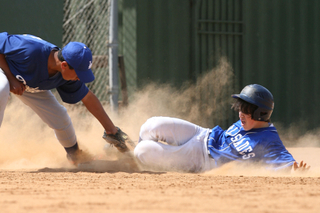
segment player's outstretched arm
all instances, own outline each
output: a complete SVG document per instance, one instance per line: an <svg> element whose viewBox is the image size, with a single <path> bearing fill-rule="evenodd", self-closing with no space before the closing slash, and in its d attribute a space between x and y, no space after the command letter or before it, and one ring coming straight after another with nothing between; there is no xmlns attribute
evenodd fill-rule
<svg viewBox="0 0 320 213"><path fill-rule="evenodd" d="M82 101L88 110L89 111L97 118L104 128L105 129L103 137L107 142L112 144L121 152L126 152L132 150L129 148L134 148L135 146L134 142L128 137L128 135L115 126L107 114L102 106L102 105L99 100L93 93L94 92L89 91L87 95L82 99ZM130 145L129 147L127 146Z"/></svg>
<svg viewBox="0 0 320 213"><path fill-rule="evenodd" d="M297 162L294 162L293 167L293 171L298 172L304 172L309 170L310 168L310 166L306 166L308 165L302 161L301 161L299 165Z"/></svg>
<svg viewBox="0 0 320 213"><path fill-rule="evenodd" d="M94 115L104 128L107 133L110 134L116 134L117 130L113 123L107 114L102 106L102 105L99 100L93 93L93 92L89 90L88 94L82 99L82 101L88 110L92 115Z"/></svg>

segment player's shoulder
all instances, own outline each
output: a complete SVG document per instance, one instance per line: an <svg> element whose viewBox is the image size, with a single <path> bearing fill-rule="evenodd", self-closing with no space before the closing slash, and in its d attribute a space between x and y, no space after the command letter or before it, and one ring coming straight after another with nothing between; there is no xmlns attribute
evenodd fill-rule
<svg viewBox="0 0 320 213"><path fill-rule="evenodd" d="M37 36L29 34L15 34L13 35L9 35L10 40L11 39L15 39L21 42L21 44L25 45L34 46L50 46L52 48L58 48L57 46Z"/></svg>
<svg viewBox="0 0 320 213"><path fill-rule="evenodd" d="M241 129L242 125L241 127L241 120L236 121L238 122L233 123L233 126L239 129Z"/></svg>
<svg viewBox="0 0 320 213"><path fill-rule="evenodd" d="M4 41L6 41L8 37L8 33L6 32L1 32L0 35L0 47L1 49L6 42Z"/></svg>
<svg viewBox="0 0 320 213"><path fill-rule="evenodd" d="M6 32L1 32L0 34L0 38L3 39L7 38L9 34Z"/></svg>
<svg viewBox="0 0 320 213"><path fill-rule="evenodd" d="M267 135L271 137L271 136L276 137L280 136L278 134L278 132L275 127L271 124L267 127L254 129L250 130L252 132L256 132L260 134L261 135Z"/></svg>
<svg viewBox="0 0 320 213"><path fill-rule="evenodd" d="M269 127L260 128L254 129L248 130L250 131L245 131L245 135L249 138L251 138L258 141L265 143L268 143L274 141L281 141L281 140L277 131L275 127L270 125L269 126Z"/></svg>

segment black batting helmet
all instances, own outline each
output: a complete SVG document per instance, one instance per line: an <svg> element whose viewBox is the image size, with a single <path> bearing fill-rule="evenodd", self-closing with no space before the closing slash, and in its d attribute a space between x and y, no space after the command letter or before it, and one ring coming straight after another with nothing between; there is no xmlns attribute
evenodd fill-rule
<svg viewBox="0 0 320 213"><path fill-rule="evenodd" d="M234 98L238 98L243 100L254 105L258 106L258 107L253 113L252 117L254 120L261 121L265 121L269 120L273 111L274 107L274 101L273 96L269 90L262 86L257 84L252 84L245 87L244 87L240 93L241 94L233 94L232 97Z"/></svg>

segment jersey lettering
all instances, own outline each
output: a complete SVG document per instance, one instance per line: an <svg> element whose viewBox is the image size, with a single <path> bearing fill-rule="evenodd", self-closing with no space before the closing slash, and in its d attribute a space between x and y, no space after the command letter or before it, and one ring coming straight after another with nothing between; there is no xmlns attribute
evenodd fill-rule
<svg viewBox="0 0 320 213"><path fill-rule="evenodd" d="M236 150L239 152L245 148L245 147L249 146L249 142L247 140L246 143L243 144L238 147L236 147Z"/></svg>
<svg viewBox="0 0 320 213"><path fill-rule="evenodd" d="M241 139L242 135L241 134L237 134L235 137L231 138L231 141L234 142L240 139Z"/></svg>
<svg viewBox="0 0 320 213"><path fill-rule="evenodd" d="M236 149L237 150L244 160L246 160L250 158L255 156L255 153L251 153L253 150L251 146L250 145L249 141L246 140L246 138L243 138L241 139L242 135L240 134L238 134L232 138L231 137L231 141L235 143L233 143L233 144ZM233 141L236 141L239 140L241 141L235 142Z"/></svg>
<svg viewBox="0 0 320 213"><path fill-rule="evenodd" d="M251 146L250 146L244 150L238 153L242 154L240 155L245 155L247 153L252 151L253 150Z"/></svg>
<svg viewBox="0 0 320 213"><path fill-rule="evenodd" d="M255 153L248 153L248 154L243 156L242 158L245 160L246 160L255 156Z"/></svg>
<svg viewBox="0 0 320 213"><path fill-rule="evenodd" d="M25 79L20 75L16 75L16 79L23 83L25 86L25 90L26 92L35 93L44 91L45 90L40 90L39 87L33 88L28 86L26 83Z"/></svg>
<svg viewBox="0 0 320 213"><path fill-rule="evenodd" d="M233 136L239 133L240 131L235 125L231 125L233 126L230 126L226 132L227 135Z"/></svg>
<svg viewBox="0 0 320 213"><path fill-rule="evenodd" d="M26 81L24 79L21 75L16 75L16 79L23 83L25 85L26 85Z"/></svg>
<svg viewBox="0 0 320 213"><path fill-rule="evenodd" d="M243 139L238 142L233 143L235 147L237 147L241 144L242 144L245 139L244 137Z"/></svg>

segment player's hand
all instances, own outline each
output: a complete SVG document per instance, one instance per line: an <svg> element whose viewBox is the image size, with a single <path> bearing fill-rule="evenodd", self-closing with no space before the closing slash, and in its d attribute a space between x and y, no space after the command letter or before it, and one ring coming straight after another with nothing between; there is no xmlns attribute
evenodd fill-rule
<svg viewBox="0 0 320 213"><path fill-rule="evenodd" d="M293 167L294 171L301 172L305 172L309 170L310 168L311 167L306 165L308 164L304 163L303 162L302 160L299 165L297 162L294 162Z"/></svg>
<svg viewBox="0 0 320 213"><path fill-rule="evenodd" d="M11 92L17 95L22 95L25 90L25 85L21 82L17 80L13 80L15 81L11 81L10 84L10 92Z"/></svg>

